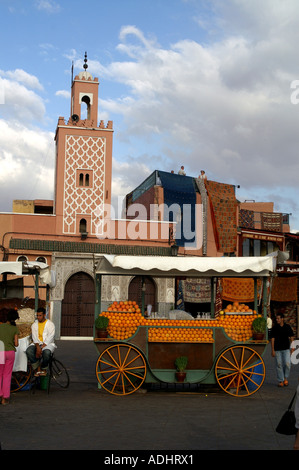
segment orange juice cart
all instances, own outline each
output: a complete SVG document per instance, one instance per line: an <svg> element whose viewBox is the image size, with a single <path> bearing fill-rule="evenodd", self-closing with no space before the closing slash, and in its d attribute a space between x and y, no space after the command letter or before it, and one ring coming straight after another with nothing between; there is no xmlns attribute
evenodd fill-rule
<svg viewBox="0 0 299 470"><path fill-rule="evenodd" d="M96 365L96 376L99 383L99 387L114 395L125 395L133 393L144 384L159 383L175 384L181 380L176 373L181 361L186 361L184 383L193 384L218 385L225 392L236 397L246 397L256 392L263 384L265 377L265 365L262 357L268 342L266 332L264 340L253 340L252 335L252 322L257 317L258 295L258 283L262 288L262 314L266 319L269 290L269 281L275 274L278 255L260 257L226 257L206 258L194 257L124 256L104 255L97 258L95 270L97 291L96 317L106 316L109 320L107 338L100 338L95 328L94 343L99 353ZM102 275L144 276L176 278L185 276L189 278L211 278L211 311L207 318L181 319L150 315L146 318L143 303L141 308L132 300L114 301L105 312L100 307ZM254 284L254 309L236 301L215 317L215 292L213 292L214 280L221 278L250 278Z"/></svg>

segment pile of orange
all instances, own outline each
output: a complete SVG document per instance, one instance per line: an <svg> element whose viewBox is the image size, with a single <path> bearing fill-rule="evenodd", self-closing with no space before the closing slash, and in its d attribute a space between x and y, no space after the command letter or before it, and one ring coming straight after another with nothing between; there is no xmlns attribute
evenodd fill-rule
<svg viewBox="0 0 299 470"><path fill-rule="evenodd" d="M213 330L206 328L149 328L148 338L149 342L204 342L206 343L213 342Z"/></svg>
<svg viewBox="0 0 299 470"><path fill-rule="evenodd" d="M119 302L115 301L108 307L107 311L110 312L135 312L140 313L141 311L139 307L135 301L131 301L129 300L127 301L121 301Z"/></svg>
<svg viewBox="0 0 299 470"><path fill-rule="evenodd" d="M224 310L225 313L241 312L242 313L257 313L254 311L252 312L251 308L247 305L243 303L240 303L236 301L231 304L228 304Z"/></svg>
<svg viewBox="0 0 299 470"><path fill-rule="evenodd" d="M223 327L227 336L228 336L235 341L241 342L248 341L252 336L252 321L256 318L257 314L247 315L233 314L231 315L227 315L218 317L217 321L218 325L217 326Z"/></svg>
<svg viewBox="0 0 299 470"><path fill-rule="evenodd" d="M115 339L122 340L126 339L134 335L141 323L143 318L140 313L126 312L102 312L102 315L107 316L109 319L108 332L109 336Z"/></svg>
<svg viewBox="0 0 299 470"><path fill-rule="evenodd" d="M135 334L139 326L148 326L148 340L151 342L213 342L213 331L210 327L223 327L225 332L232 340L240 342L248 341L252 336L252 322L256 317L256 313L244 315L240 314L221 315L214 319L182 320L178 320L147 318L143 317L140 309L136 302L132 301L126 301L122 302L113 302L107 310L100 314L109 317L108 333L111 338L119 340L126 340Z"/></svg>

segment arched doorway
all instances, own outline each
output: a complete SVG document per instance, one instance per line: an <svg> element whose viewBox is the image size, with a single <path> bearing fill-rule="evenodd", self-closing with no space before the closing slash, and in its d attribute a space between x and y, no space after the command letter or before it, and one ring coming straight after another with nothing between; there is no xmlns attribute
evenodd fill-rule
<svg viewBox="0 0 299 470"><path fill-rule="evenodd" d="M89 275L83 272L79 272L70 277L65 286L64 298L62 302L61 319L61 336L82 336L91 337L93 334L93 328L95 312L95 287L93 278Z"/></svg>
<svg viewBox="0 0 299 470"><path fill-rule="evenodd" d="M136 301L141 308L142 304L142 279L143 279L145 291L145 309L148 304L152 305L152 311L157 311L156 300L156 287L154 281L149 277L135 276L130 283L129 288L128 296L129 300Z"/></svg>

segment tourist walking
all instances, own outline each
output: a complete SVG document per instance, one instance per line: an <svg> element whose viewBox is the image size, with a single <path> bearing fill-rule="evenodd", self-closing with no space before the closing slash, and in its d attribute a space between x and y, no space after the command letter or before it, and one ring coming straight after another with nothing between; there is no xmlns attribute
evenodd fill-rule
<svg viewBox="0 0 299 470"><path fill-rule="evenodd" d="M272 356L275 357L276 363L276 370L277 374L278 386L281 387L288 386L288 382L291 366L291 352L294 350L291 350L291 344L294 339L294 334L291 326L284 321L284 315L280 313L276 315L276 322L272 328L271 333L271 340Z"/></svg>

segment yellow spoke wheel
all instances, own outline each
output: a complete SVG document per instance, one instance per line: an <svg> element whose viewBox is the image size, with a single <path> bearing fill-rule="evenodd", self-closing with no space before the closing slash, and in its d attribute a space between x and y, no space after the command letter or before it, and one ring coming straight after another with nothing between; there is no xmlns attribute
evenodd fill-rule
<svg viewBox="0 0 299 470"><path fill-rule="evenodd" d="M14 372L12 373L11 384L11 392L15 392L20 390L26 385L27 385L31 377L31 371L32 369L30 364L28 362L27 371L20 371Z"/></svg>
<svg viewBox="0 0 299 470"><path fill-rule="evenodd" d="M146 362L141 352L136 348L128 344L115 344L105 349L100 355L96 364L96 373L97 379L103 389L114 395L127 395L135 392L144 382L146 375Z"/></svg>
<svg viewBox="0 0 299 470"><path fill-rule="evenodd" d="M222 353L217 360L215 367L215 376L220 387L228 394L239 397L246 397L256 392L263 384L265 377L265 365L263 360L259 354L253 349L249 347L241 345L237 345L229 348Z"/></svg>

